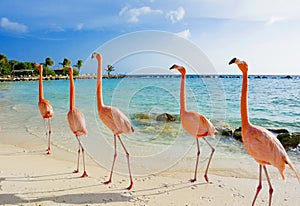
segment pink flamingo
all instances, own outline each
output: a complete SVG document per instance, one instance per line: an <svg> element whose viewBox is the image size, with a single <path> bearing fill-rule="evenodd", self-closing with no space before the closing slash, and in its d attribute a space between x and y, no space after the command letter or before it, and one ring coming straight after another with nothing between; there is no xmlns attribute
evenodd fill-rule
<svg viewBox="0 0 300 206"><path fill-rule="evenodd" d="M248 113L248 67L247 63L236 58L233 58L229 63L229 65L233 63L237 64L243 75L242 89L241 94L241 104L240 108L241 112L242 128L242 138L246 149L251 156L258 162L259 166L259 184L255 195L252 204L252 206L254 205L259 193L262 188L262 168L263 168L268 181L269 189L269 206L271 206L271 202L272 198L273 190L267 171L266 165L272 165L276 167L279 171L281 175L283 180L285 179L284 172L285 168L285 164L288 164L290 168L294 171L300 183L300 179L284 148L280 142L273 133L262 127L256 126L251 124L249 120Z"/></svg>
<svg viewBox="0 0 300 206"><path fill-rule="evenodd" d="M46 139L48 136L48 143L47 154L50 154L50 144L51 126L51 118L52 118L54 114L52 105L51 104L48 100L44 99L43 88L43 66L39 64L35 63L34 65L39 71L39 100L38 105L40 112L41 115L44 120L44 122L46 130ZM48 123L48 127L47 129L47 125L46 120Z"/></svg>
<svg viewBox="0 0 300 206"><path fill-rule="evenodd" d="M180 95L180 117L182 126L186 131L188 133L192 136L196 138L197 148L197 157L195 171L194 178L189 181L194 182L196 181L198 164L200 153L200 149L199 145L198 138L202 138L209 146L211 149L211 154L206 168L204 177L207 182L209 182L208 176L207 175L209 166L212 158L215 151L215 148L209 143L205 137L208 136L214 137L215 129L212 123L204 116L196 112L192 111L187 111L186 109L185 90L185 84L186 70L183 66L173 65L170 69L170 70L174 69L178 70L181 74L182 76L181 80Z"/></svg>
<svg viewBox="0 0 300 206"><path fill-rule="evenodd" d="M120 134L126 134L134 131L128 118L118 109L114 107L110 106L106 106L103 104L102 91L102 58L100 54L98 53L93 53L91 58L96 58L98 63L97 74L97 98L98 110L98 114L103 123L113 132L114 136L114 154L112 166L110 176L108 181L104 182L104 184L108 184L111 183L115 161L117 156L116 139L117 137L120 142L126 154L127 160L130 179L130 185L126 188L129 190L133 187L133 182L130 167L129 154L127 150L120 137Z"/></svg>
<svg viewBox="0 0 300 206"><path fill-rule="evenodd" d="M81 143L80 138L82 136L87 136L88 133L86 128L84 115L76 108L75 107L75 92L73 76L73 68L71 67L69 68L70 80L70 108L67 117L68 117L68 121L70 128L76 137L78 141L79 145L78 154L77 168L78 169L74 170L74 174L79 172L79 166L80 150L82 151L84 172L81 177L86 177L88 176L86 172L85 166L84 155L84 149Z"/></svg>

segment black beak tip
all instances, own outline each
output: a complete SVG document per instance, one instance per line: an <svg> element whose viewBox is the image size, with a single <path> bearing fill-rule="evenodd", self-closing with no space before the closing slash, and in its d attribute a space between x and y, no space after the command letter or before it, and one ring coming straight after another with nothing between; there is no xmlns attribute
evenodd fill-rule
<svg viewBox="0 0 300 206"><path fill-rule="evenodd" d="M229 63L229 65L230 65L234 63L235 63L236 59L237 58L233 58Z"/></svg>
<svg viewBox="0 0 300 206"><path fill-rule="evenodd" d="M174 69L176 65L175 64L173 65L168 69L170 70Z"/></svg>
<svg viewBox="0 0 300 206"><path fill-rule="evenodd" d="M96 54L96 52L93 52L91 56L92 60L95 56Z"/></svg>

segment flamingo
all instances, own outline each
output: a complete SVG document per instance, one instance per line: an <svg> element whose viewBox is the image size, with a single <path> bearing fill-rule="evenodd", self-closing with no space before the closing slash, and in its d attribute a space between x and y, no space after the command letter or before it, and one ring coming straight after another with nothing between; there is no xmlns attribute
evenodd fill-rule
<svg viewBox="0 0 300 206"><path fill-rule="evenodd" d="M69 68L70 80L70 106L68 114L67 113L68 121L71 130L74 134L75 135L79 145L78 153L77 168L74 172L74 173L78 173L79 171L79 166L80 150L82 151L84 172L83 173L81 177L86 177L88 176L86 172L85 166L84 155L84 149L81 143L80 138L82 136L87 136L88 132L86 128L85 119L84 115L76 108L75 107L75 92L73 76L73 68L71 67Z"/></svg>
<svg viewBox="0 0 300 206"><path fill-rule="evenodd" d="M269 206L271 205L273 190L267 170L266 165L272 165L278 169L284 181L285 177L284 172L285 168L285 164L288 164L292 171L294 171L299 182L300 182L300 179L298 174L287 154L284 148L280 142L273 133L262 127L251 124L249 120L248 111L248 102L247 98L248 94L248 67L247 63L236 58L233 58L229 63L229 65L235 63L239 68L242 72L243 76L241 96L241 103L240 108L242 124L242 137L245 147L248 152L256 161L259 165L259 183L252 204L252 206L254 205L259 193L262 188L262 167L264 171L268 182L269 188Z"/></svg>
<svg viewBox="0 0 300 206"><path fill-rule="evenodd" d="M191 182L195 182L197 177L197 171L199 158L200 154L200 150L199 143L198 139L201 138L208 144L211 149L211 152L205 172L204 177L206 181L206 182L210 182L207 175L209 166L212 158L215 151L215 149L208 141L205 137L207 136L214 137L215 129L212 123L204 116L194 111L187 111L186 109L185 90L185 84L186 70L183 66L173 65L170 69L170 70L174 69L178 70L181 74L182 78L181 77L180 98L180 117L182 126L185 130L188 133L192 136L196 138L197 150L197 156L195 170L194 178L189 181Z"/></svg>
<svg viewBox="0 0 300 206"><path fill-rule="evenodd" d="M52 131L51 130L51 118L52 118L54 114L52 105L51 104L48 100L44 99L43 88L43 66L39 64L35 63L34 65L39 71L39 100L38 105L40 112L41 115L44 120L45 127L46 131L46 139L48 136L48 143L47 154L50 154L50 136ZM48 126L48 128L46 127ZM48 122L48 125L47 124Z"/></svg>
<svg viewBox="0 0 300 206"><path fill-rule="evenodd" d="M103 123L113 132L114 138L114 152L113 161L111 169L110 176L108 181L104 182L104 184L109 184L112 182L112 178L114 166L117 155L117 148L116 139L118 139L126 154L129 173L130 181L130 185L126 188L129 190L133 187L133 182L130 168L129 153L127 150L120 137L120 134L126 134L131 132L135 132L128 118L117 108L110 106L106 106L103 104L102 91L102 58L100 54L98 53L93 53L91 58L96 58L98 63L97 72L97 96L98 114Z"/></svg>

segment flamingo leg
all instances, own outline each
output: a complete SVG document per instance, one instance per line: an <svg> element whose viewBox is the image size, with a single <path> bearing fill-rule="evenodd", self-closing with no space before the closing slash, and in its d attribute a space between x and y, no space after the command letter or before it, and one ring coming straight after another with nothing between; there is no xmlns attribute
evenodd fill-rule
<svg viewBox="0 0 300 206"><path fill-rule="evenodd" d="M131 174L130 163L129 158L129 154L119 135L118 134L118 138L126 154L127 159L128 167L130 178L130 185L126 188L129 190L132 188L133 184L132 176Z"/></svg>
<svg viewBox="0 0 300 206"><path fill-rule="evenodd" d="M75 169L73 173L78 173L79 171L79 164L80 154L80 150L81 148L79 143L78 146L79 144L78 153L77 166L77 167L76 171ZM76 137L78 141L78 137L76 135Z"/></svg>
<svg viewBox="0 0 300 206"><path fill-rule="evenodd" d="M51 120L49 117L48 122L48 145L47 154L51 154L50 149L50 136L52 131L51 130Z"/></svg>
<svg viewBox="0 0 300 206"><path fill-rule="evenodd" d="M43 119L44 121L44 125L46 138L48 141L48 130L47 121L49 121L45 118ZM48 151L48 148L45 150Z"/></svg>
<svg viewBox="0 0 300 206"><path fill-rule="evenodd" d="M273 190L269 177L266 167L267 166L263 166L264 172L265 170L265 175L266 175L269 186L269 206L271 206L272 197L273 191Z"/></svg>
<svg viewBox="0 0 300 206"><path fill-rule="evenodd" d="M208 145L210 146L211 150L211 154L206 168L204 177L207 183L209 182L208 176L207 175L208 171L211 161L212 158L215 151L215 148L207 141L205 137L203 137L203 138Z"/></svg>
<svg viewBox="0 0 300 206"><path fill-rule="evenodd" d="M82 147L83 158L83 162L84 172L81 177L88 177L87 172L86 174L85 163L84 152L84 148Z"/></svg>
<svg viewBox="0 0 300 206"><path fill-rule="evenodd" d="M80 148L79 147L79 151L81 147L81 149L83 158L83 162L84 172L81 177L83 178L84 177L88 177L87 172L86 174L85 164L84 153L84 149L80 141L80 139L77 135L76 137L77 138ZM79 163L79 159L78 157L78 161Z"/></svg>
<svg viewBox="0 0 300 206"><path fill-rule="evenodd" d="M191 182L195 182L196 181L197 173L199 158L200 154L200 150L198 138L196 138L197 148L197 156L195 170L194 178L189 180Z"/></svg>
<svg viewBox="0 0 300 206"><path fill-rule="evenodd" d="M116 135L114 135L114 156L112 165L109 179L108 181L104 182L104 184L108 184L111 183L113 171L114 166L116 158L117 158L117 154L116 141Z"/></svg>
<svg viewBox="0 0 300 206"><path fill-rule="evenodd" d="M50 127L51 129L50 124L50 119L48 119L44 118L44 125L46 133L46 137L48 142L48 146L46 150L48 152L45 154L50 154L50 135L51 131ZM47 124L48 122L48 126Z"/></svg>
<svg viewBox="0 0 300 206"><path fill-rule="evenodd" d="M259 165L259 184L257 188L257 190L252 203L252 206L254 206L254 204L257 198L259 193L262 188L262 174L261 176L262 172L262 165Z"/></svg>

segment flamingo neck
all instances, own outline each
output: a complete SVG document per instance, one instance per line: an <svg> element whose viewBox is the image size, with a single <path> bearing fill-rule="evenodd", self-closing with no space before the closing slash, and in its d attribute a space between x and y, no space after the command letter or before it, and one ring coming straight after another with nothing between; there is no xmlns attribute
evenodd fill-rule
<svg viewBox="0 0 300 206"><path fill-rule="evenodd" d="M247 72L243 72L242 90L241 93L241 111L242 127L249 125L250 123L248 115L248 74Z"/></svg>
<svg viewBox="0 0 300 206"><path fill-rule="evenodd" d="M102 59L100 55L96 57L98 61L97 78L97 86L96 88L97 96L98 110L103 107L102 92Z"/></svg>
<svg viewBox="0 0 300 206"><path fill-rule="evenodd" d="M75 106L75 90L73 77L73 73L70 73L70 112Z"/></svg>
<svg viewBox="0 0 300 206"><path fill-rule="evenodd" d="M185 76L186 75L182 74L181 82L180 91L180 114L181 114L186 111L186 107L185 92Z"/></svg>
<svg viewBox="0 0 300 206"><path fill-rule="evenodd" d="M43 74L42 68L39 72L39 100L40 102L43 98L44 100L43 89L43 77L42 72Z"/></svg>

